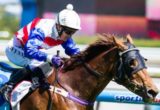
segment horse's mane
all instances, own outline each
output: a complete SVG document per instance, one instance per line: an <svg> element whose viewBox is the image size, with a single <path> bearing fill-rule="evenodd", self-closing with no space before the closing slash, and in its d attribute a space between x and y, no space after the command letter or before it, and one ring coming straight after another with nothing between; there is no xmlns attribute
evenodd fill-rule
<svg viewBox="0 0 160 110"><path fill-rule="evenodd" d="M95 42L91 44L83 51L82 50L79 54L72 56L69 60L68 58L65 62L64 69L65 71L73 69L77 66L83 62L80 61L84 60L83 61L87 62L91 60L98 55L103 52L109 50L109 49L114 47L118 45L115 42L115 38L119 37L118 36L110 34L106 34L100 35L99 33L98 38Z"/></svg>

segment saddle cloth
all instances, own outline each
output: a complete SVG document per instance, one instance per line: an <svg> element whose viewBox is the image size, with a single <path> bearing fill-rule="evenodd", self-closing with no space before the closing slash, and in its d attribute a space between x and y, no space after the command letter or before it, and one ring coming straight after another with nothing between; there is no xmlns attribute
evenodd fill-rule
<svg viewBox="0 0 160 110"><path fill-rule="evenodd" d="M18 109L19 107L19 103L24 96L27 95L32 85L33 84L29 81L23 81L21 82L15 87L11 93L10 99L10 103L12 108L12 110L15 110L16 107L16 110L20 110Z"/></svg>

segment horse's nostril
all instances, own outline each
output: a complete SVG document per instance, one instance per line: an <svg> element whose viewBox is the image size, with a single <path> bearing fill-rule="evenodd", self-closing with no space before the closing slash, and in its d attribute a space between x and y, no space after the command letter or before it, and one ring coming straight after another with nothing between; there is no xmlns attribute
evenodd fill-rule
<svg viewBox="0 0 160 110"><path fill-rule="evenodd" d="M153 97L157 97L155 96L159 93L155 91L151 89L152 90L148 90L148 93L152 95Z"/></svg>

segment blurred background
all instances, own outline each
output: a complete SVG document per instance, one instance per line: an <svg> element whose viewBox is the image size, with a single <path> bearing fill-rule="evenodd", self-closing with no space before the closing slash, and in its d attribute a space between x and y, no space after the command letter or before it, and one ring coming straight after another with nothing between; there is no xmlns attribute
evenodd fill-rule
<svg viewBox="0 0 160 110"><path fill-rule="evenodd" d="M125 35L129 33L136 38L145 38L160 39L160 5L159 7L160 1L158 0L103 0L83 0L79 1L75 0L0 0L0 29L1 33L0 35L1 37L8 36L14 32L21 27L25 25L35 18L35 17L54 18L58 12L65 8L66 4L71 3L74 5L74 9L79 13L82 21L82 30L77 33L78 35L87 36L94 36L96 32L97 33L112 33L120 35ZM5 32L9 32L8 34Z"/></svg>
<svg viewBox="0 0 160 110"><path fill-rule="evenodd" d="M160 23L160 0L0 0L0 51L0 59L6 59L4 52L5 47L9 39L11 39L13 34L22 27L24 26L37 17L50 18L55 18L58 12L65 8L68 3L74 4L74 8L79 14L81 19L82 25L82 30L76 33L74 38L77 44L82 45L80 44L86 45L94 41L97 33L108 33L115 34L120 36L124 36L129 33L134 39L135 43L140 49L145 57L149 60L147 64L150 68L149 69L152 77L156 77L156 83L158 83L160 72L159 68L160 66ZM160 107L156 106L152 106L129 104L123 104L107 102L97 102L97 105L95 105L95 110L105 110L109 109L116 110L160 110ZM118 87L113 82L109 87ZM7 60L4 61L8 62Z"/></svg>

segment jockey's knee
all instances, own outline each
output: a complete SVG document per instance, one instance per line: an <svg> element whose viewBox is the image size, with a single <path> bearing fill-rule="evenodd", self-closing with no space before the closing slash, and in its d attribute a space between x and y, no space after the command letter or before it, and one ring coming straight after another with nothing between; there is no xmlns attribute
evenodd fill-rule
<svg viewBox="0 0 160 110"><path fill-rule="evenodd" d="M42 63L40 66L34 68L33 71L33 78L35 76L42 77L46 77L47 78L50 74L51 70L52 72L52 66L47 62Z"/></svg>

